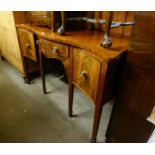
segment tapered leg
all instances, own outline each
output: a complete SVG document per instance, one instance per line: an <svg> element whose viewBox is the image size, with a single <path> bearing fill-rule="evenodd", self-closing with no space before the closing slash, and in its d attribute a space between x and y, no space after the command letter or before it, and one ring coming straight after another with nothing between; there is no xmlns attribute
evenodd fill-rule
<svg viewBox="0 0 155 155"><path fill-rule="evenodd" d="M45 69L44 71L45 67L45 60L42 53L40 53L40 69L41 77L42 81L43 93L46 94L46 90L45 77Z"/></svg>
<svg viewBox="0 0 155 155"><path fill-rule="evenodd" d="M27 58L24 57L23 60L24 58L25 70L25 75L24 79L25 83L31 84L30 83L29 76L28 65Z"/></svg>
<svg viewBox="0 0 155 155"><path fill-rule="evenodd" d="M73 99L74 89L74 85L71 83L73 82L69 83L69 104L68 113L71 118L73 115L73 110L72 112L73 104Z"/></svg>
<svg viewBox="0 0 155 155"><path fill-rule="evenodd" d="M72 53L72 48L70 48L70 53L69 68L69 98L68 113L71 118L73 115L73 110L72 112L73 104L73 100L74 90L74 86L72 82L73 80L73 64L72 60L73 62L72 56L73 58Z"/></svg>
<svg viewBox="0 0 155 155"><path fill-rule="evenodd" d="M24 76L23 78L25 83L31 84L30 83L28 79L27 76Z"/></svg>
<svg viewBox="0 0 155 155"><path fill-rule="evenodd" d="M91 141L93 143L97 142L96 141L97 134L99 126L101 116L102 112L102 108L103 106L102 105L98 106L96 104L95 111L94 120L93 129Z"/></svg>

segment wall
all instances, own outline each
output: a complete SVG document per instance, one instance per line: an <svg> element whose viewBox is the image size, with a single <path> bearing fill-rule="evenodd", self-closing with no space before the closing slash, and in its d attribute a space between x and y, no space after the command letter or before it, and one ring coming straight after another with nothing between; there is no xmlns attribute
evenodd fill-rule
<svg viewBox="0 0 155 155"><path fill-rule="evenodd" d="M13 65L21 72L24 73L23 64L22 66L22 61L20 53L20 47L19 47L17 35L15 25L13 14L13 12L11 11L0 11L0 47L2 55L3 56Z"/></svg>

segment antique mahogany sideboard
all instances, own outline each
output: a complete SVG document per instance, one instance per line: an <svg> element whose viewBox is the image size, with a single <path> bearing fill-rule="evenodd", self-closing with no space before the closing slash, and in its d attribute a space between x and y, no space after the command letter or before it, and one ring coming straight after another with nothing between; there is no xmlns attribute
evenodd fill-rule
<svg viewBox="0 0 155 155"><path fill-rule="evenodd" d="M20 44L22 55L40 63L40 68L42 80L43 88L43 92L46 93L45 76L45 72L44 70L45 66L44 57L59 60L63 64L67 78L69 82L69 102L68 111L70 118L73 114L72 110L73 104L73 93L74 85L76 86L90 98L94 102L95 106L94 122L93 126L92 137L91 142L96 142L96 138L100 120L103 105L111 99L114 95L113 91L116 73L117 71L117 65L121 57L128 48L128 40L120 37L116 37L111 36L113 43L112 47L106 49L100 46L100 42L103 38L103 33L98 31L83 30L69 31L66 32L65 35L58 35L57 33L53 32L49 28L27 24L16 24L18 36Z"/></svg>

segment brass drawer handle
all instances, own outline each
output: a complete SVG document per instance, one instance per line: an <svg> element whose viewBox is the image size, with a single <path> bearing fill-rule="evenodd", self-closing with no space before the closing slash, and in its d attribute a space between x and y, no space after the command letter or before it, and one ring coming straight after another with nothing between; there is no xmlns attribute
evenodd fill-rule
<svg viewBox="0 0 155 155"><path fill-rule="evenodd" d="M80 73L80 77L83 78L87 79L88 77L87 72L85 71L81 71Z"/></svg>
<svg viewBox="0 0 155 155"><path fill-rule="evenodd" d="M39 43L39 41L37 39L36 42L37 46Z"/></svg>
<svg viewBox="0 0 155 155"><path fill-rule="evenodd" d="M30 44L28 43L26 43L25 48L28 49L30 48Z"/></svg>
<svg viewBox="0 0 155 155"><path fill-rule="evenodd" d="M53 47L52 51L51 52L51 53L56 54L58 52L58 48L57 47Z"/></svg>

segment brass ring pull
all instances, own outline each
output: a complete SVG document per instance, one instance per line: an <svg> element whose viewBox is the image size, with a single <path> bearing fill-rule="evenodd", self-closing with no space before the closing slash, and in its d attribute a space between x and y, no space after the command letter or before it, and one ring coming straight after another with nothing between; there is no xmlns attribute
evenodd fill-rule
<svg viewBox="0 0 155 155"><path fill-rule="evenodd" d="M80 77L83 78L87 79L88 77L87 72L85 71L81 71L80 73Z"/></svg>
<svg viewBox="0 0 155 155"><path fill-rule="evenodd" d="M55 54L58 52L58 48L56 47L54 47L51 52Z"/></svg>
<svg viewBox="0 0 155 155"><path fill-rule="evenodd" d="M25 47L26 49L30 48L30 44L28 43L26 43Z"/></svg>

